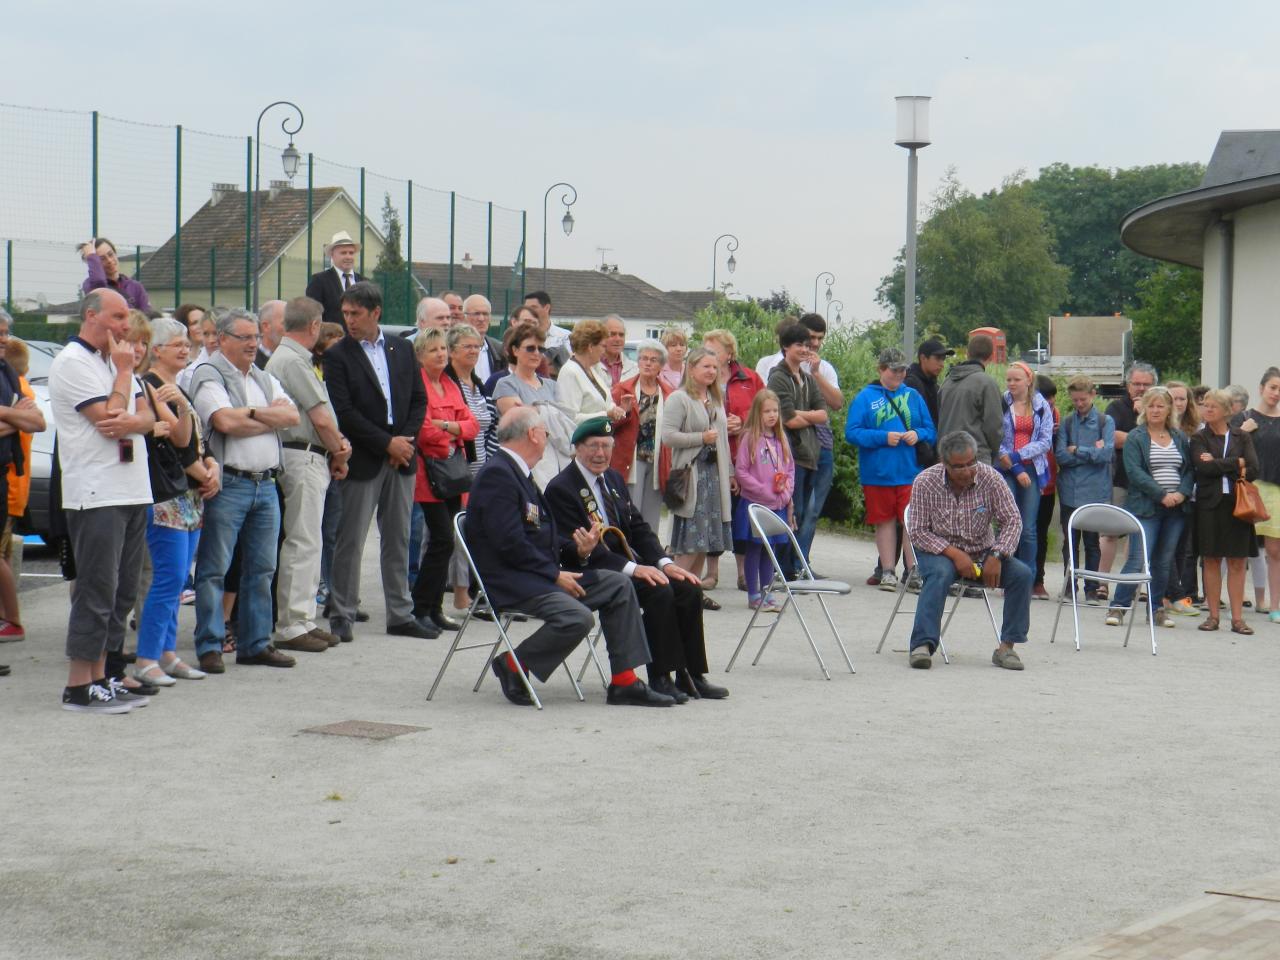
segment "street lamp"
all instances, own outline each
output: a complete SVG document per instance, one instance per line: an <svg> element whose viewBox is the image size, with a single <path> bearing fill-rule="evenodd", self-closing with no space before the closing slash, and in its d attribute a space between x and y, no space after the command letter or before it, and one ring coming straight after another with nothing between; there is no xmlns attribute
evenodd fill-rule
<svg viewBox="0 0 1280 960"><path fill-rule="evenodd" d="M542 281L544 290L547 283L547 234L548 214L547 209L549 198L552 192L558 188L563 187L570 191L561 196L561 201L565 207L565 212L560 224L566 236L571 235L575 223L569 208L576 202L578 198L576 188L566 182L558 182L549 187L544 195L543 238L543 263L542 268L543 274Z"/></svg>
<svg viewBox="0 0 1280 960"><path fill-rule="evenodd" d="M825 314L827 320L830 321L830 312L833 306L836 308L837 312L835 321L838 325L841 321L841 312L844 305L842 301L837 300L827 302Z"/></svg>
<svg viewBox="0 0 1280 960"><path fill-rule="evenodd" d="M716 289L717 257L720 240L727 239L726 250L730 253L726 264L728 271L732 274L736 268L736 260L733 254L739 246L738 238L732 234L726 233L717 237L713 244L713 268L711 289L714 293Z"/></svg>
<svg viewBox="0 0 1280 960"><path fill-rule="evenodd" d="M297 113L296 126L291 127L289 115L281 123L281 129L289 138L289 142L281 157L285 175L291 182L298 170L301 157L293 142L293 138L302 128L304 120L302 112L296 104L286 100L271 103L261 111L257 120L255 143L255 171L253 213L253 247L250 267L253 271L253 310L257 312L259 305L259 257L260 197L261 187L260 180L261 124L266 113L278 106L286 106Z"/></svg>
<svg viewBox="0 0 1280 960"><path fill-rule="evenodd" d="M916 280L917 178L917 151L931 144L928 133L928 115L930 96L900 96L895 98L897 103L897 135L894 143L909 150L908 159L907 214L906 235L903 350L906 357L914 354L916 297Z"/></svg>
<svg viewBox="0 0 1280 960"><path fill-rule="evenodd" d="M830 303L832 299L832 286L836 279L833 274L828 271L824 271L815 276L814 289L814 312L818 312L818 289L819 283L825 276L827 287L825 297L826 301Z"/></svg>

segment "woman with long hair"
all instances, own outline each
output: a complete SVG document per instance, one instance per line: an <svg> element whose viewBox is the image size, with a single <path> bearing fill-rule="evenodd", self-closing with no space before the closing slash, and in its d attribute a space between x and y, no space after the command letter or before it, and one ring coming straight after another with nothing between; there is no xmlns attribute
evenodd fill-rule
<svg viewBox="0 0 1280 960"><path fill-rule="evenodd" d="M1004 395L1003 433L997 457L997 466L1003 474L1018 507L1022 523L1022 528L1016 557L1030 568L1035 570L1038 510L1041 492L1049 480L1048 454L1053 442L1054 419L1049 403L1034 389L1034 375L1028 365L1020 361L1015 361L1009 365L1006 375L1007 390Z"/></svg>
<svg viewBox="0 0 1280 960"><path fill-rule="evenodd" d="M1257 555L1256 537L1253 525L1234 518L1236 485L1242 473L1247 480L1254 481L1258 477L1259 465L1251 434L1229 425L1233 402L1232 396L1224 390L1210 390L1205 394L1201 409L1204 428L1191 438L1190 454L1196 475L1196 509L1197 541L1202 558L1207 618L1198 626L1201 631L1218 631L1222 574L1220 563L1225 557L1227 569L1227 587L1233 632L1248 635L1254 632L1243 619L1243 601L1246 558Z"/></svg>
<svg viewBox="0 0 1280 960"><path fill-rule="evenodd" d="M1262 376L1259 391L1259 403L1241 414L1237 425L1241 431L1250 435L1255 447L1259 463L1259 478L1256 485L1270 516L1269 520L1256 524L1255 533L1262 538L1265 552L1268 584L1270 590L1269 621L1280 624L1280 368L1270 366ZM1265 601L1265 592L1257 598L1260 612Z"/></svg>
<svg viewBox="0 0 1280 960"><path fill-rule="evenodd" d="M1199 576L1194 547L1194 523L1189 521L1184 526L1174 558L1174 570L1168 582L1163 604L1171 613L1198 618L1200 612L1195 606L1198 593ZM1201 428L1200 418L1192 387L1183 381L1171 380L1165 384L1173 403L1173 411L1170 417L1170 424L1189 438Z"/></svg>

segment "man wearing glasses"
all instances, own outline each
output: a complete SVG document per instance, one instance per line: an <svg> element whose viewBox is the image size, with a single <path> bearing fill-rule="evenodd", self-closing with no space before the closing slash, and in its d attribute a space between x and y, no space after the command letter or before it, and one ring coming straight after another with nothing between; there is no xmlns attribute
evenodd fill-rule
<svg viewBox="0 0 1280 960"><path fill-rule="evenodd" d="M201 669L208 673L224 673L222 653L225 631L222 605L225 576L238 538L242 550L236 663L292 668L295 659L277 651L270 641L273 628L271 582L275 567L280 514L276 484L282 465L281 430L298 425L298 411L277 379L254 365L260 338L258 320L250 311L234 308L217 321L219 351L193 371L190 391L211 451L222 467L221 492L205 502L202 532L196 559L196 646Z"/></svg>
<svg viewBox="0 0 1280 960"><path fill-rule="evenodd" d="M463 303L464 321L472 326L483 339L484 347L480 352L475 369L476 374L482 382L487 382L494 372L505 369L503 345L500 341L487 334L492 321L492 307L490 301L482 295L475 294L468 297Z"/></svg>
<svg viewBox="0 0 1280 960"><path fill-rule="evenodd" d="M977 441L965 431L954 431L943 436L937 447L941 462L921 472L913 483L907 527L922 581L910 643L909 663L913 668L928 669L939 641L943 609L951 586L958 580L980 581L987 590L1002 587L1005 592L1000 642L992 656L993 665L1018 672L1024 667L1013 647L1027 640L1033 571L1013 556L1021 531L1021 520L1013 497L999 473L979 458Z"/></svg>

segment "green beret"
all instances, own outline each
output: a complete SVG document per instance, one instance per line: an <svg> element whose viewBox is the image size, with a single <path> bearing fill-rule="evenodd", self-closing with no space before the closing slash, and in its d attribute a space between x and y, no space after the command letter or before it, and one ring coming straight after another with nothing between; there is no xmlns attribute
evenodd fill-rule
<svg viewBox="0 0 1280 960"><path fill-rule="evenodd" d="M574 445L594 437L612 437L614 431L608 418L603 416L590 419L580 424L573 433L571 441Z"/></svg>

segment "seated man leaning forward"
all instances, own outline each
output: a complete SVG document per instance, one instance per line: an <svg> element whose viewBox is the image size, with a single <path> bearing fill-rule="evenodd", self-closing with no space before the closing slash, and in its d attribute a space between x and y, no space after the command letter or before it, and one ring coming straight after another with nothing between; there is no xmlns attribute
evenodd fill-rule
<svg viewBox="0 0 1280 960"><path fill-rule="evenodd" d="M490 456L476 478L470 493L465 530L467 543L496 613L520 611L544 623L516 648L517 664L508 653L495 656L492 667L508 700L520 706L533 703L516 672L521 667L544 683L595 626L591 611L599 610L612 674L606 697L609 704L673 707L675 698L655 692L635 675L635 668L650 661L639 605L629 577L612 570L580 570L599 542L602 526L597 523L589 530L578 528L562 547L550 507L532 479L532 469L542 457L547 444L547 429L537 408L518 405L502 416L496 432L501 451Z"/></svg>
<svg viewBox="0 0 1280 960"><path fill-rule="evenodd" d="M724 699L729 691L708 682L703 623L702 593L696 576L675 564L631 500L623 476L610 468L614 445L613 426L606 416L583 421L572 435L576 459L548 483L545 491L562 541L570 536L569 531L601 525L605 530L597 546L584 562L588 570L615 570L631 578L643 615L645 631L652 657L648 667L650 688L683 703L690 698Z"/></svg>
<svg viewBox="0 0 1280 960"><path fill-rule="evenodd" d="M1000 642L992 656L993 665L1011 670L1024 669L1013 645L1027 641L1032 570L1012 556L1021 532L1020 514L1007 485L997 471L978 459L977 442L964 430L946 434L939 443L938 452L941 462L921 472L913 483L908 516L908 534L916 553L922 583L910 643L909 663L913 668L928 669L939 641L942 616L950 587L959 579L981 579L985 588L1004 587L1004 608Z"/></svg>

